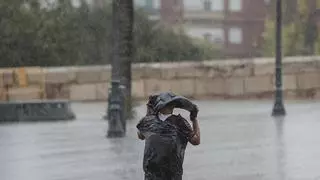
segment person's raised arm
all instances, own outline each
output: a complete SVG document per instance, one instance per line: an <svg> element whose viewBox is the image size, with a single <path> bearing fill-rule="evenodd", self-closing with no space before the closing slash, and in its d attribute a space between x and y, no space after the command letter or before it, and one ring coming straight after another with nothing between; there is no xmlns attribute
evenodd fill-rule
<svg viewBox="0 0 320 180"><path fill-rule="evenodd" d="M196 105L194 110L190 112L190 120L192 121L193 131L193 135L190 139L189 142L193 145L199 145L200 143L200 129L199 124L197 119L197 115L199 110L198 109Z"/></svg>

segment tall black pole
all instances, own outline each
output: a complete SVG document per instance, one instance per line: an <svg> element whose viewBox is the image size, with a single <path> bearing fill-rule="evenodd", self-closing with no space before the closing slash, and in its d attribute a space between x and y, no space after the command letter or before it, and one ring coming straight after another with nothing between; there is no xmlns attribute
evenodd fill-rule
<svg viewBox="0 0 320 180"><path fill-rule="evenodd" d="M275 101L272 113L272 116L284 116L287 114L286 113L283 101L282 79L282 0L277 0L276 9L276 52L275 71L275 83L276 87L275 94Z"/></svg>
<svg viewBox="0 0 320 180"><path fill-rule="evenodd" d="M108 113L106 117L109 123L107 137L111 138L122 137L125 135L125 127L123 124L123 109L124 109L123 105L124 100L122 97L120 88L122 76L122 61L121 57L122 53L121 44L123 39L122 35L121 26L123 22L121 21L123 17L121 10L121 4L119 0L112 0L112 43L113 47L112 56L112 73L111 78L112 76L111 90L109 94L108 105Z"/></svg>

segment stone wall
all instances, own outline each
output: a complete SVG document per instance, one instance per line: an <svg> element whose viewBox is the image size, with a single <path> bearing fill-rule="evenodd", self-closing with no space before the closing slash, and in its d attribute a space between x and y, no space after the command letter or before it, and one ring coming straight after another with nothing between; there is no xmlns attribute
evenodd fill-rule
<svg viewBox="0 0 320 180"><path fill-rule="evenodd" d="M182 95L198 99L203 98L220 98L224 99L237 98L272 98L274 89L274 72L275 70L273 58L258 58L260 59L240 60L208 61L200 62L165 63L149 64L134 64L132 70L132 92L134 97L140 99L145 99L150 94L169 90ZM24 73L20 74L14 69L6 69L0 70L0 96L1 100L14 100L37 99L45 98L50 99L69 99L75 101L91 101L106 100L108 97L108 90L111 77L111 66L84 66L82 67L58 67L42 68L38 67L26 68ZM306 98L320 98L320 57L292 57L284 59L283 70L284 93L286 97L291 99ZM22 80L25 74L27 80ZM22 81L26 81L24 86Z"/></svg>

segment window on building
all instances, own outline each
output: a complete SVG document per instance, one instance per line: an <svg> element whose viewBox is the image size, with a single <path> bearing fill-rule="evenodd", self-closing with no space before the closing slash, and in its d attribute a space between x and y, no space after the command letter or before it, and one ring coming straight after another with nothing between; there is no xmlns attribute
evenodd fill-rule
<svg viewBox="0 0 320 180"><path fill-rule="evenodd" d="M269 5L271 0L264 0L266 5Z"/></svg>
<svg viewBox="0 0 320 180"><path fill-rule="evenodd" d="M213 40L212 35L213 34L207 32L203 34L204 39L211 42Z"/></svg>
<svg viewBox="0 0 320 180"><path fill-rule="evenodd" d="M144 0L145 7L149 10L153 9L153 7L154 5L152 0Z"/></svg>
<svg viewBox="0 0 320 180"><path fill-rule="evenodd" d="M207 11L223 11L224 7L224 0L204 0L203 2L204 10Z"/></svg>
<svg viewBox="0 0 320 180"><path fill-rule="evenodd" d="M240 28L230 28L229 31L228 35L229 37L229 42L233 44L241 44L243 39L242 29Z"/></svg>
<svg viewBox="0 0 320 180"><path fill-rule="evenodd" d="M203 9L206 11L211 11L211 1L209 0L205 0L203 3Z"/></svg>
<svg viewBox="0 0 320 180"><path fill-rule="evenodd" d="M80 7L82 2L79 0L71 0L71 4L75 7L77 8Z"/></svg>
<svg viewBox="0 0 320 180"><path fill-rule="evenodd" d="M204 1L196 0L185 0L183 1L184 7L184 8L186 11L190 11L188 10L192 11L197 10L195 11L202 10L203 10L204 6L203 7Z"/></svg>
<svg viewBox="0 0 320 180"><path fill-rule="evenodd" d="M220 44L224 42L224 30L221 28L213 28L211 31L213 35L212 38L212 42L218 44Z"/></svg>
<svg viewBox="0 0 320 180"><path fill-rule="evenodd" d="M152 4L153 2L153 8L156 9L160 9L161 5L161 0L153 0ZM147 1L152 1L150 0L149 0Z"/></svg>
<svg viewBox="0 0 320 180"><path fill-rule="evenodd" d="M94 0L85 0L85 1L87 4L91 4L94 3ZM101 0L102 2L104 1L102 0Z"/></svg>
<svg viewBox="0 0 320 180"><path fill-rule="evenodd" d="M204 8L204 10L207 11L211 11L212 9L212 4L211 0L206 0L203 2Z"/></svg>
<svg viewBox="0 0 320 180"><path fill-rule="evenodd" d="M242 7L242 0L229 0L229 10L232 11L241 11Z"/></svg>
<svg viewBox="0 0 320 180"><path fill-rule="evenodd" d="M198 27L186 27L186 31L189 36L197 38L203 38L213 43L215 43L219 44L223 43L224 39L224 30L221 28L216 27L216 28Z"/></svg>
<svg viewBox="0 0 320 180"><path fill-rule="evenodd" d="M207 29L203 34L204 39L212 43L218 44L222 44L223 43L224 35L223 29L219 28L213 28L211 29Z"/></svg>
<svg viewBox="0 0 320 180"><path fill-rule="evenodd" d="M146 0L134 0L134 4L139 7L144 7L148 4L146 4Z"/></svg>
<svg viewBox="0 0 320 180"><path fill-rule="evenodd" d="M215 11L223 11L224 9L224 0L211 0L212 3L211 4L212 10Z"/></svg>

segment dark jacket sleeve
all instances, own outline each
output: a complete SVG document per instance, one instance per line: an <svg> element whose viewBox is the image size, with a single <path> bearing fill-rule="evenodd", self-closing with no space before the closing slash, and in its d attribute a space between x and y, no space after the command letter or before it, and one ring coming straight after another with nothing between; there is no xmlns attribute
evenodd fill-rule
<svg viewBox="0 0 320 180"><path fill-rule="evenodd" d="M178 115L178 126L181 133L182 131L182 133L189 141L192 138L194 133L193 132L192 126L190 124L187 120L180 115Z"/></svg>
<svg viewBox="0 0 320 180"><path fill-rule="evenodd" d="M144 118L143 118L137 123L136 127L140 132L143 127L144 123Z"/></svg>

